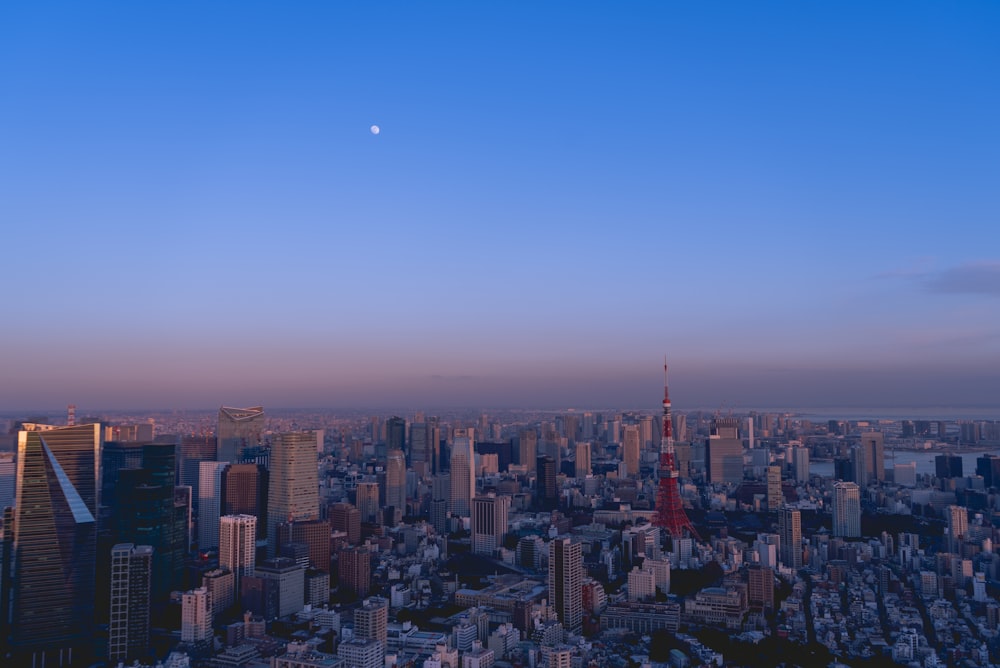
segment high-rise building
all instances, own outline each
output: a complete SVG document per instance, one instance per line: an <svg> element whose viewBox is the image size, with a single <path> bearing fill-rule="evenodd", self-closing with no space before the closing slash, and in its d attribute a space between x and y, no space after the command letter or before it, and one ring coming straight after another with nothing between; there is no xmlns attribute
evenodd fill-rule
<svg viewBox="0 0 1000 668"><path fill-rule="evenodd" d="M356 505L360 513L360 521L363 523L373 523L378 521L380 505L379 502L379 487L377 482L370 481L358 483L356 489Z"/></svg>
<svg viewBox="0 0 1000 668"><path fill-rule="evenodd" d="M277 604L276 617L283 617L301 611L305 603L305 576L306 568L289 558L278 557L264 560L255 566L254 578L262 578L272 590L277 591Z"/></svg>
<svg viewBox="0 0 1000 668"><path fill-rule="evenodd" d="M529 472L533 471L536 464L538 439L537 434L534 428L527 428L519 430L518 441L518 464L527 466Z"/></svg>
<svg viewBox="0 0 1000 668"><path fill-rule="evenodd" d="M474 430L470 429L457 430L452 446L450 478L451 490L450 499L451 503L450 510L453 515L469 518L471 510L471 500L475 493L475 485L476 477L475 473Z"/></svg>
<svg viewBox="0 0 1000 668"><path fill-rule="evenodd" d="M486 496L478 496L474 498L471 519L472 553L493 556L498 548L503 545L503 539L507 532L510 503L510 497L491 494Z"/></svg>
<svg viewBox="0 0 1000 668"><path fill-rule="evenodd" d="M833 515L833 536L838 537L861 537L861 518L860 491L858 485L853 482L836 482L834 486Z"/></svg>
<svg viewBox="0 0 1000 668"><path fill-rule="evenodd" d="M338 551L338 578L341 585L352 591L359 597L366 597L371 587L371 557L369 551L358 548L349 548Z"/></svg>
<svg viewBox="0 0 1000 668"><path fill-rule="evenodd" d="M406 516L406 467L405 456L402 450L394 448L388 451L386 467L386 506L394 508L400 516Z"/></svg>
<svg viewBox="0 0 1000 668"><path fill-rule="evenodd" d="M232 606L236 600L236 590L235 577L232 571L222 568L216 568L202 574L202 580L201 585L209 592L209 603L213 619Z"/></svg>
<svg viewBox="0 0 1000 668"><path fill-rule="evenodd" d="M342 531L346 533L348 543L355 546L360 540L361 515L358 509L348 503L337 503L332 506L329 513L331 529L334 531Z"/></svg>
<svg viewBox="0 0 1000 668"><path fill-rule="evenodd" d="M91 647L95 592L97 525L100 482L99 478L102 437L100 424L60 427L26 424L18 434L16 499L14 511L12 610L10 622L13 649L19 665L60 665L86 658Z"/></svg>
<svg viewBox="0 0 1000 668"><path fill-rule="evenodd" d="M576 478L581 479L592 473L591 454L591 446L589 442L582 441L575 444L575 474Z"/></svg>
<svg viewBox="0 0 1000 668"><path fill-rule="evenodd" d="M218 443L218 460L233 463L241 463L244 449L258 446L262 444L265 427L265 418L263 406L247 408L239 408L223 407L219 410L217 435Z"/></svg>
<svg viewBox="0 0 1000 668"><path fill-rule="evenodd" d="M961 456L949 454L940 454L935 457L935 469L937 478L961 478L963 475L963 460Z"/></svg>
<svg viewBox="0 0 1000 668"><path fill-rule="evenodd" d="M225 515L220 518L219 563L220 567L230 570L234 575L234 587L236 592L240 592L240 584L243 577L254 575L256 558L257 517L252 515L240 514L236 515Z"/></svg>
<svg viewBox="0 0 1000 668"><path fill-rule="evenodd" d="M212 618L209 593L206 588L202 587L184 593L182 597L181 642L198 644L209 641L212 636Z"/></svg>
<svg viewBox="0 0 1000 668"><path fill-rule="evenodd" d="M565 630L574 631L581 627L583 618L582 595L583 568L582 563L582 552L580 544L575 544L568 538L555 538L549 544L548 598Z"/></svg>
<svg viewBox="0 0 1000 668"><path fill-rule="evenodd" d="M634 424L626 424L623 428L623 459L626 475L630 477L637 477L639 473L641 444L639 426Z"/></svg>
<svg viewBox="0 0 1000 668"><path fill-rule="evenodd" d="M318 471L316 451L316 434L310 431L280 433L275 436L271 448L271 464L268 487L268 555L276 554L278 543L278 524L289 521L311 520L319 518L319 504Z"/></svg>
<svg viewBox="0 0 1000 668"><path fill-rule="evenodd" d="M279 548L285 544L294 543L306 546L307 564L313 568L326 572L330 571L330 539L331 529L329 521L316 519L296 522L282 523L279 527Z"/></svg>
<svg viewBox="0 0 1000 668"><path fill-rule="evenodd" d="M388 419L385 424L386 432L386 436L385 443L387 452L394 450L404 451L405 446L406 424L405 419L395 416Z"/></svg>
<svg viewBox="0 0 1000 668"><path fill-rule="evenodd" d="M153 547L143 545L138 546L128 543L115 545L111 553L110 608L108 635L108 658L112 663L133 661L148 656L149 646L151 591Z"/></svg>
<svg viewBox="0 0 1000 668"><path fill-rule="evenodd" d="M859 485L864 486L871 483L884 481L885 477L884 456L884 441L882 432L866 432L861 435L860 445L864 459L867 476L864 480L859 481Z"/></svg>
<svg viewBox="0 0 1000 668"><path fill-rule="evenodd" d="M786 507L779 510L779 542L781 563L786 567L798 571L802 566L802 547L801 514L798 509Z"/></svg>
<svg viewBox="0 0 1000 668"><path fill-rule="evenodd" d="M427 424L421 421L412 423L410 427L409 455L410 467L422 476L430 475L434 469L435 457L431 446L429 429Z"/></svg>
<svg viewBox="0 0 1000 668"><path fill-rule="evenodd" d="M748 581L748 602L751 609L760 610L774 610L774 571L769 567L758 564L753 564L749 566Z"/></svg>
<svg viewBox="0 0 1000 668"><path fill-rule="evenodd" d="M221 515L252 515L258 518L257 530L259 538L266 538L266 513L268 494L268 470L259 464L249 463L231 464L223 473L221 484Z"/></svg>
<svg viewBox="0 0 1000 668"><path fill-rule="evenodd" d="M795 481L799 483L807 482L810 477L810 450L805 447L796 447L790 449L792 456L792 462Z"/></svg>
<svg viewBox="0 0 1000 668"><path fill-rule="evenodd" d="M217 461L217 438L213 435L187 435L181 437L180 442L179 463L180 485L190 487L195 491L199 489L199 481L200 461Z"/></svg>
<svg viewBox="0 0 1000 668"><path fill-rule="evenodd" d="M536 465L537 477L537 490L538 502L541 508L549 510L555 509L558 505L559 499L557 481L557 466L555 460L549 455L538 456Z"/></svg>
<svg viewBox="0 0 1000 668"><path fill-rule="evenodd" d="M947 506L945 515L948 526L948 541L949 551L955 554L961 554L961 547L968 534L968 511L966 507L955 505Z"/></svg>
<svg viewBox="0 0 1000 668"><path fill-rule="evenodd" d="M212 462L202 461L199 466L198 515L198 540L200 549L205 550L219 546L219 518L221 514L221 500L222 476L229 463L220 461Z"/></svg>
<svg viewBox="0 0 1000 668"><path fill-rule="evenodd" d="M781 467L777 465L772 465L767 467L767 508L769 512L774 512L781 508L784 500L781 482Z"/></svg>
<svg viewBox="0 0 1000 668"><path fill-rule="evenodd" d="M354 611L355 636L360 638L377 640L383 643L387 643L387 632L389 601L379 597L372 597L364 600L363 605Z"/></svg>
<svg viewBox="0 0 1000 668"><path fill-rule="evenodd" d="M739 437L739 418L715 418L712 422L710 434L706 449L706 456L708 460L708 481L712 483L725 483L738 484L743 480L743 451L742 442Z"/></svg>

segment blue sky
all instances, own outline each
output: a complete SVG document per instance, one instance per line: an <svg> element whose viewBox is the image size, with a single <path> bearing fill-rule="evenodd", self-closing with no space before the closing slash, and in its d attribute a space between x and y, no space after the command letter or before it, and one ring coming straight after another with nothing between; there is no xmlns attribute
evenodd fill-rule
<svg viewBox="0 0 1000 668"><path fill-rule="evenodd" d="M675 406L996 406L1000 401L1000 47L997 3L674 3L73 3L11 2L0 7L0 246L6 251L2 294L8 321L0 334L0 407L196 407L261 402L274 406L484 405L656 406L663 353L670 355Z"/></svg>

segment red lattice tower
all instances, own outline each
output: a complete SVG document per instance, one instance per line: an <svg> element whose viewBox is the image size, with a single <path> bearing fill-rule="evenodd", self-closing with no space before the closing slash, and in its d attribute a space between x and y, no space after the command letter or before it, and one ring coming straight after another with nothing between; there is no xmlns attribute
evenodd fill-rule
<svg viewBox="0 0 1000 668"><path fill-rule="evenodd" d="M664 367L664 389L661 450L659 468L659 484L656 505L657 513L653 523L669 533L672 538L683 538L685 528L693 538L699 535L684 510L678 487L678 471L676 471L670 400L667 383L667 366L665 362Z"/></svg>

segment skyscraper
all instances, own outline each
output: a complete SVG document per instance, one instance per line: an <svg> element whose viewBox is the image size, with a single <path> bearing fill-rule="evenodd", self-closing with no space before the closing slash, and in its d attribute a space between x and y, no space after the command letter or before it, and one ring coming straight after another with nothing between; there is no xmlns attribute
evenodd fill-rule
<svg viewBox="0 0 1000 668"><path fill-rule="evenodd" d="M583 575L581 544L575 544L568 538L556 538L549 543L549 568L548 581L549 600L564 628L569 631L578 630L582 625L583 614L582 599L582 583Z"/></svg>
<svg viewBox="0 0 1000 668"><path fill-rule="evenodd" d="M338 551L338 576L340 584L353 592L359 597L366 597L371 586L371 557L369 551L359 548L349 548Z"/></svg>
<svg viewBox="0 0 1000 668"><path fill-rule="evenodd" d="M331 507L329 513L331 530L336 531L344 531L347 535L347 542L352 545L357 544L360 540L360 535L361 515L359 509L348 503L337 503Z"/></svg>
<svg viewBox="0 0 1000 668"><path fill-rule="evenodd" d="M406 464L403 450L393 448L388 451L386 467L386 506L394 508L399 516L406 515Z"/></svg>
<svg viewBox="0 0 1000 668"><path fill-rule="evenodd" d="M784 499L782 491L781 480L781 467L777 465L772 465L767 467L767 508L769 512L774 512L781 508Z"/></svg>
<svg viewBox="0 0 1000 668"><path fill-rule="evenodd" d="M575 474L577 479L584 478L591 473L591 446L589 442L581 441L576 444L575 449Z"/></svg>
<svg viewBox="0 0 1000 668"><path fill-rule="evenodd" d="M218 460L233 463L240 463L244 448L259 446L263 441L263 435L265 427L265 419L264 410L262 406L247 408L221 407L219 411L217 436L218 442ZM313 443L315 448L315 439Z"/></svg>
<svg viewBox="0 0 1000 668"><path fill-rule="evenodd" d="M223 473L221 485L221 515L252 515L258 518L257 530L259 538L266 538L266 514L268 495L268 471L263 465L250 463L231 464Z"/></svg>
<svg viewBox="0 0 1000 668"><path fill-rule="evenodd" d="M474 498L471 519L472 553L493 556L498 548L502 546L504 537L507 533L510 502L510 496L498 496L491 494L487 496L478 496Z"/></svg>
<svg viewBox="0 0 1000 668"><path fill-rule="evenodd" d="M379 515L379 492L378 483L369 481L358 483L356 489L356 505L360 513L360 521L363 523L372 523L376 522Z"/></svg>
<svg viewBox="0 0 1000 668"><path fill-rule="evenodd" d="M108 658L112 663L133 661L148 656L149 646L151 591L153 547L127 543L113 546L111 556L110 613L108 635Z"/></svg>
<svg viewBox="0 0 1000 668"><path fill-rule="evenodd" d="M533 471L536 465L537 455L537 434L534 428L528 428L519 430L518 457L518 463L527 466L529 472Z"/></svg>
<svg viewBox="0 0 1000 668"><path fill-rule="evenodd" d="M946 518L948 526L948 547L949 551L955 554L961 554L961 546L968 533L968 511L965 507L956 505L949 505L946 509Z"/></svg>
<svg viewBox="0 0 1000 668"><path fill-rule="evenodd" d="M861 537L861 520L860 491L858 485L853 482L836 482L834 486L833 515L833 535L837 537Z"/></svg>
<svg viewBox="0 0 1000 668"><path fill-rule="evenodd" d="M559 499L557 481L557 468L555 460L550 456L544 455L537 458L536 471L537 469L537 491L538 503L541 508L549 510L555 509L558 505Z"/></svg>
<svg viewBox="0 0 1000 668"><path fill-rule="evenodd" d="M397 416L388 419L385 424L386 430L386 451L398 450L403 451L405 447L406 423L404 419Z"/></svg>
<svg viewBox="0 0 1000 668"><path fill-rule="evenodd" d="M963 474L963 461L961 456L949 454L940 454L935 457L935 469L937 478L960 478Z"/></svg>
<svg viewBox="0 0 1000 668"><path fill-rule="evenodd" d="M278 542L278 526L281 522L318 519L319 512L318 472L315 433L310 431L280 433L274 439L271 450L271 464L268 497L268 555L276 554Z"/></svg>
<svg viewBox="0 0 1000 668"><path fill-rule="evenodd" d="M780 558L783 565L796 571L802 567L802 551L801 514L798 509L786 507L779 510L779 536Z"/></svg>
<svg viewBox="0 0 1000 668"><path fill-rule="evenodd" d="M234 575L234 588L236 592L240 593L240 584L243 577L254 575L256 554L257 516L242 514L234 515L225 515L220 518L219 563L220 567L230 570Z"/></svg>
<svg viewBox="0 0 1000 668"><path fill-rule="evenodd" d="M743 480L743 452L742 443L739 437L739 418L715 418L712 422L710 435L707 445L706 456L708 460L708 481L712 483L727 483L738 484Z"/></svg>
<svg viewBox="0 0 1000 668"><path fill-rule="evenodd" d="M471 510L471 500L475 493L475 480L474 430L470 429L456 430L452 449L450 478L451 490L450 499L451 503L450 510L454 516L469 517Z"/></svg>
<svg viewBox="0 0 1000 668"><path fill-rule="evenodd" d="M800 483L808 481L810 476L810 450L805 447L796 447L789 449L792 455L792 459L795 481Z"/></svg>
<svg viewBox="0 0 1000 668"><path fill-rule="evenodd" d="M199 485L198 496L199 500L198 523L198 540L200 549L204 550L219 546L219 518L221 514L221 498L222 476L229 463L221 461L214 462L199 462Z"/></svg>
<svg viewBox="0 0 1000 668"><path fill-rule="evenodd" d="M625 465L626 475L630 477L637 477L639 473L640 451L641 447L639 425L631 424L626 424L623 428L623 461Z"/></svg>
<svg viewBox="0 0 1000 668"><path fill-rule="evenodd" d="M884 441L882 432L866 432L861 435L861 441L860 445L863 453L867 478L859 481L859 485L864 486L871 483L880 482L885 479L884 454Z"/></svg>
<svg viewBox="0 0 1000 668"><path fill-rule="evenodd" d="M199 479L200 461L217 461L217 440L215 436L209 435L188 435L181 438L179 460L180 485L191 487L196 492L199 488ZM194 497L197 501L197 493Z"/></svg>
<svg viewBox="0 0 1000 668"><path fill-rule="evenodd" d="M52 665L86 659L91 647L91 631L94 615L96 560L97 517L100 484L99 477L102 437L100 424L59 427L26 424L18 434L17 487L14 520L12 607L11 625L13 650L19 661L30 664L32 660Z"/></svg>

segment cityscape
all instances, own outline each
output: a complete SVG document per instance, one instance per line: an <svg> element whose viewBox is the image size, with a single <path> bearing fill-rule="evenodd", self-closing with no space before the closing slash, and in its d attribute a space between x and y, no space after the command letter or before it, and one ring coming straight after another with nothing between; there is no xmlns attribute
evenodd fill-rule
<svg viewBox="0 0 1000 668"><path fill-rule="evenodd" d="M0 4L0 294L5 320L0 330L0 668L473 668L1000 667L1000 85L1000 3L904 1L531 2L187 0L145 3L9 0Z"/></svg>
<svg viewBox="0 0 1000 668"><path fill-rule="evenodd" d="M0 462L3 521L3 622L6 665L252 668L382 668L748 665L762 655L777 665L994 665L1000 655L1000 557L993 546L1000 537L994 521L1000 477L1000 419L811 419L794 413L675 411L666 381L660 411L521 411L391 415L221 407L216 414L203 411L108 415L29 416L9 421Z"/></svg>

